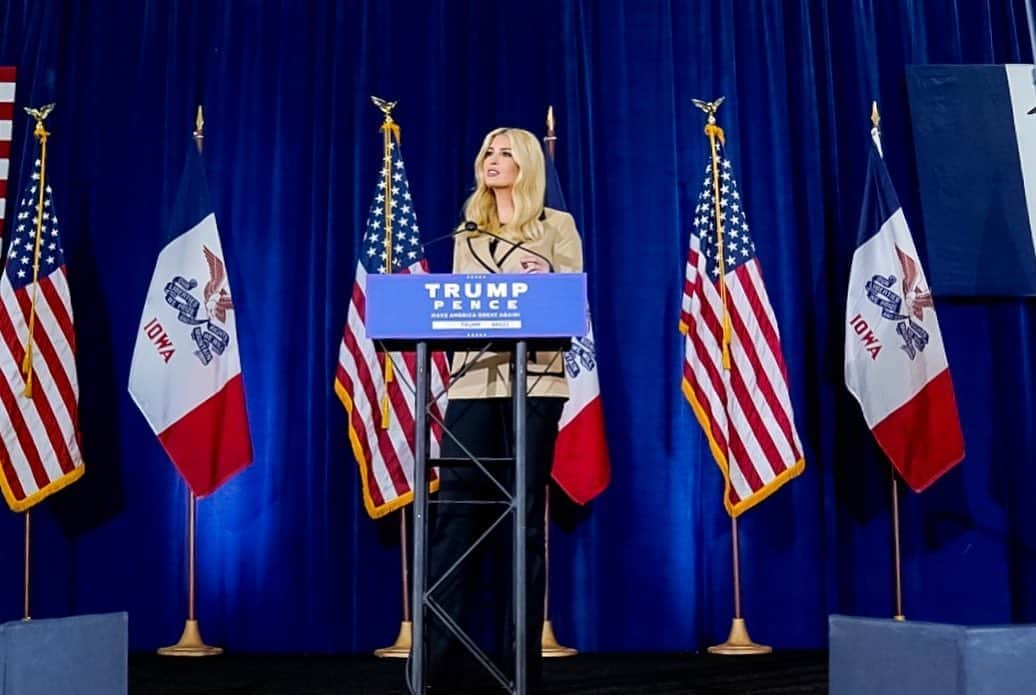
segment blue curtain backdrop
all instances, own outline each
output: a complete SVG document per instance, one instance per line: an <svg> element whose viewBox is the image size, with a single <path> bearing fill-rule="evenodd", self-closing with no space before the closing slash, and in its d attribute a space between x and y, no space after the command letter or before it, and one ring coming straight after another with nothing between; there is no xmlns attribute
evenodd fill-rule
<svg viewBox="0 0 1036 695"><path fill-rule="evenodd" d="M841 379L842 310L862 191L871 99L881 104L887 162L916 235L939 233L921 226L904 72L905 64L1030 62L1023 0L780 2L639 1L487 3L474 0L257 2L6 0L0 7L0 64L17 65L19 106L55 101L48 171L63 224L77 330L86 478L34 511L34 616L129 610L132 648L149 649L176 640L185 615L185 488L125 391L131 353L145 291L165 230L198 101L205 103L207 169L233 286L256 457L254 465L199 505L199 614L206 639L236 651L363 652L391 641L401 617L397 518L373 523L363 510L343 412L330 387L355 266L355 247L380 162L379 115L368 95L400 99L397 114L419 222L426 238L450 231L471 182L471 160L485 131L506 123L541 132L545 107L554 103L559 119L558 163L568 202L584 235L614 470L612 487L586 511L559 505L552 564L552 618L563 641L594 651L693 650L725 638L731 615L730 524L721 507L722 482L678 384L683 345L676 326L689 222L708 147L690 98L728 97L720 112L782 333L796 415L806 449L806 473L741 519L745 615L756 638L782 648L823 646L829 612L887 617L892 611L889 475ZM1033 434L1036 324L1032 302L942 301L938 304L968 447L967 461L923 495L904 494L902 509L905 604L911 618L968 623L1036 621L1036 438ZM0 512L0 620L21 617L21 516ZM12 183L21 187L34 150L26 117L16 117ZM449 249L442 243L429 250L434 269L447 269Z"/></svg>

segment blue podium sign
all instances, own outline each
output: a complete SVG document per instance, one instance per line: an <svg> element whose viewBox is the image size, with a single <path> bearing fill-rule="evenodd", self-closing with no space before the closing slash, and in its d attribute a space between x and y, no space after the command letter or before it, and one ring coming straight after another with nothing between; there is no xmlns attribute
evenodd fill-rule
<svg viewBox="0 0 1036 695"><path fill-rule="evenodd" d="M407 274L369 275L367 280L366 327L368 339L383 339L540 338L581 337L586 336L586 275L581 273L554 273L511 275Z"/></svg>

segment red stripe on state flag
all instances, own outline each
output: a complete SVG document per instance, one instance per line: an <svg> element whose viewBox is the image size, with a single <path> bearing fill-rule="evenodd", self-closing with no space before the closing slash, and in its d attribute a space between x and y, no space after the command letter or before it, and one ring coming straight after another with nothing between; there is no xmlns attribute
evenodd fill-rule
<svg viewBox="0 0 1036 695"><path fill-rule="evenodd" d="M249 464L253 458L246 411L242 377L240 373L229 380L220 390L197 406L158 435L159 440L194 494L200 497L213 491L229 478Z"/></svg>
<svg viewBox="0 0 1036 695"><path fill-rule="evenodd" d="M949 369L945 369L930 381L911 399L872 428L876 440L908 485L917 492L923 491L944 473L963 459L965 450Z"/></svg>
<svg viewBox="0 0 1036 695"><path fill-rule="evenodd" d="M16 75L16 68L12 66L5 66L0 68L0 82L14 82Z"/></svg>
<svg viewBox="0 0 1036 695"><path fill-rule="evenodd" d="M10 154L10 148L11 144L10 141L0 139L0 158L9 158ZM7 181L4 179L0 179L0 181Z"/></svg>
<svg viewBox="0 0 1036 695"><path fill-rule="evenodd" d="M7 101L0 101L0 120L12 120L14 113L14 106L13 102Z"/></svg>
<svg viewBox="0 0 1036 695"><path fill-rule="evenodd" d="M604 420L601 400L598 396L592 400L566 425L557 438L552 478L571 499L579 504L585 504L602 492L610 484L610 467L587 466L581 465L581 460L594 461L607 458L603 425Z"/></svg>

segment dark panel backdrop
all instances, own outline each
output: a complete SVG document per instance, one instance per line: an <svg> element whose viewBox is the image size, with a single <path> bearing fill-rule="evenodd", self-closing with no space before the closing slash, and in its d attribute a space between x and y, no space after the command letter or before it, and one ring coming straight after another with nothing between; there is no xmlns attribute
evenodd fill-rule
<svg viewBox="0 0 1036 695"><path fill-rule="evenodd" d="M881 103L888 165L916 234L939 233L921 228L904 64L1029 62L1022 0L875 2L525 2L248 2L8 0L0 6L0 63L18 66L18 104L55 102L49 168L63 225L75 307L87 476L34 511L34 615L129 610L132 647L146 650L176 640L184 618L186 490L125 392L133 337L190 135L195 103L206 105L206 161L233 286L256 463L199 506L199 613L207 640L237 651L366 651L392 639L400 616L397 522L366 519L332 376L355 265L355 246L380 162L379 116L367 96L395 97L415 206L426 239L451 230L472 180L471 161L484 132L503 123L540 131L546 104L555 104L559 118L559 167L569 203L584 235L614 470L612 487L585 511L560 504L552 567L553 616L561 638L588 651L696 649L725 637L731 613L730 525L722 509L720 478L678 385L682 345L676 326L689 220L708 148L691 98L728 97L720 112L780 325L807 462L805 474L742 519L744 601L753 635L780 648L822 646L829 612L882 616L892 612L888 471L841 382L842 310L862 190L871 98ZM969 450L966 462L922 496L903 495L904 600L912 618L972 623L1036 620L1036 525L1028 512L1036 495L1033 344L1036 325L1032 303L971 300L938 304ZM0 512L0 619L21 617L21 517ZM33 149L25 116L17 116L12 175L20 187ZM434 269L447 269L449 249L442 243L429 250Z"/></svg>

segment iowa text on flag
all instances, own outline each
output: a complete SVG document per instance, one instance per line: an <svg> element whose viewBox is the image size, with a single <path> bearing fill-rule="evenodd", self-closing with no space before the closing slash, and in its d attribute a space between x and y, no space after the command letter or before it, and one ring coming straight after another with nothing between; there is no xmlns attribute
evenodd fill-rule
<svg viewBox="0 0 1036 695"><path fill-rule="evenodd" d="M192 146L189 150L170 229L170 238L159 254L142 311L130 369L129 392L190 489L198 496L209 494L253 460L238 346L233 294L214 213L208 199L202 156Z"/></svg>
<svg viewBox="0 0 1036 695"><path fill-rule="evenodd" d="M4 412L0 424L0 482L6 502L14 511L22 511L82 476L84 470L78 431L78 386L75 359L75 343L72 308L58 220L49 183L41 187L40 161L36 160L31 182L18 203L0 289L0 334L4 343L0 353L0 399Z"/></svg>
<svg viewBox="0 0 1036 695"><path fill-rule="evenodd" d="M386 263L391 253L391 272L416 273L427 272L414 208L398 143L392 143L383 165L358 250L358 262L335 377L335 390L346 409L350 441L359 467L365 507L371 517L378 518L412 501L415 439L415 379L416 359L414 353L384 353L366 335L366 279L369 274L387 272ZM442 433L441 422L446 406L446 390L449 374L444 353L433 353L430 379L433 398L432 409L430 459L438 456ZM390 218L391 238L386 235L386 217Z"/></svg>
<svg viewBox="0 0 1036 695"><path fill-rule="evenodd" d="M882 449L910 487L920 492L964 457L964 444L948 364L930 288L902 210L877 147L871 147L858 242L853 258L846 304L845 373L847 387L860 404L865 419Z"/></svg>
<svg viewBox="0 0 1036 695"><path fill-rule="evenodd" d="M0 67L0 233L4 232L4 226L11 144L12 139L16 69L12 67Z"/></svg>
<svg viewBox="0 0 1036 695"><path fill-rule="evenodd" d="M575 502L584 505L606 489L610 481L610 461L606 438L592 320L587 308L587 336L573 339L564 359L569 396L564 405L559 422L559 430L555 445L552 469L552 477L561 489ZM567 211L558 175L552 160L547 158L547 206Z"/></svg>
<svg viewBox="0 0 1036 695"><path fill-rule="evenodd" d="M682 386L725 479L725 508L735 516L758 503L804 469L802 448L795 425L777 323L764 286L762 273L730 161L723 156L723 149L718 143L718 170L714 173L711 161L706 168L703 186L697 203L686 266L680 324L685 340ZM729 319L729 344L724 348L724 315ZM717 234L717 194L721 229Z"/></svg>

